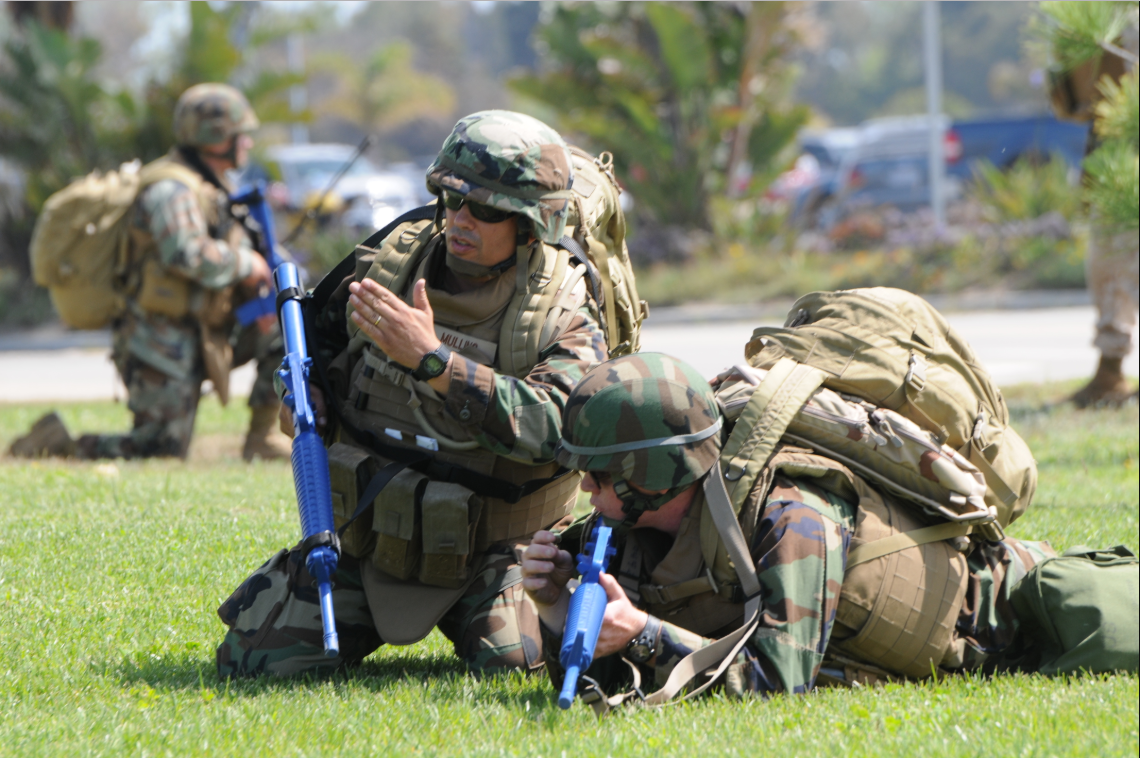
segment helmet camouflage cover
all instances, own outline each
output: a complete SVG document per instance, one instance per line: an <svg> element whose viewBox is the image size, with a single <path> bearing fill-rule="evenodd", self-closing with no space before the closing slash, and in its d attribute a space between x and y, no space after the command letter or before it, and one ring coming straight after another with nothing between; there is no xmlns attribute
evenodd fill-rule
<svg viewBox="0 0 1140 758"><path fill-rule="evenodd" d="M437 195L445 189L470 197L472 201L524 216L532 222L536 236L549 243L556 243L563 235L571 198L572 172L569 152L563 139L556 131L533 117L511 111L489 110L466 116L456 124L427 173L426 180L429 191Z"/></svg>
<svg viewBox="0 0 1140 758"><path fill-rule="evenodd" d="M557 461L568 468L587 471L603 471L649 491L670 490L696 482L714 466L722 445L720 430L724 421L708 382L692 367L663 353L640 353L611 360L592 369L571 392L563 413L563 435L556 450Z"/></svg>
<svg viewBox="0 0 1140 758"><path fill-rule="evenodd" d="M203 83L188 88L180 97L175 107L173 125L177 144L191 147L218 144L237 134L249 132L259 127L259 122L246 97L234 87L219 83Z"/></svg>

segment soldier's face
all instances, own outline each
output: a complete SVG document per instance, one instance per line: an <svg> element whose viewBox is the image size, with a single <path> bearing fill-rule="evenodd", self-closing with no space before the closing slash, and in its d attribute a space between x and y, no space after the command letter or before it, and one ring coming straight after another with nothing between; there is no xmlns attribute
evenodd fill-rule
<svg viewBox="0 0 1140 758"><path fill-rule="evenodd" d="M484 266L493 266L509 258L515 251L517 228L517 220L514 216L497 223L489 223L475 219L465 203L458 211L446 210L447 227L445 234L448 251L457 257Z"/></svg>
<svg viewBox="0 0 1140 758"><path fill-rule="evenodd" d="M250 152L254 144L253 138L249 134L241 133L223 142L210 145L205 145L199 148L200 154L217 164L213 168L226 170L235 168L240 169L247 164Z"/></svg>
<svg viewBox="0 0 1140 758"><path fill-rule="evenodd" d="M604 472L585 472L580 488L590 494L590 503L598 513L608 518L620 520L624 517L622 500L616 495L611 476ZM630 483L631 488L643 494L660 494L665 491L649 491ZM639 525L648 525L652 520L653 512L648 512L641 517L645 522L639 521Z"/></svg>
<svg viewBox="0 0 1140 758"><path fill-rule="evenodd" d="M614 491L612 479L605 473L586 472L580 486L583 491L590 494L590 503L598 513L608 518L623 519L622 503Z"/></svg>
<svg viewBox="0 0 1140 758"><path fill-rule="evenodd" d="M243 133L236 136L235 153L235 158L236 168L243 168L248 162L250 152L254 144L253 138L248 134Z"/></svg>

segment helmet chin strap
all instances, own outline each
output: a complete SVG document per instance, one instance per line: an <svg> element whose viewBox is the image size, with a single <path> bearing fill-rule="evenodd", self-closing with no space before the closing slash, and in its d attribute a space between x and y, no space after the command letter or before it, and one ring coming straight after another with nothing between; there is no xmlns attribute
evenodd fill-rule
<svg viewBox="0 0 1140 758"><path fill-rule="evenodd" d="M641 492L633 488L627 480L614 478L613 483L614 492L622 503L624 518L620 521L603 517L604 525L612 527L618 534L628 532L646 511L655 511L685 491L689 485L685 485L673 488L659 494Z"/></svg>

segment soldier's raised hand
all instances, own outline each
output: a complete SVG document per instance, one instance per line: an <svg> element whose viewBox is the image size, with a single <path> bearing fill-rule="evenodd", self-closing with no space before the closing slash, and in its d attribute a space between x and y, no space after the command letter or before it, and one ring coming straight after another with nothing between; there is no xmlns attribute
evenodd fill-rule
<svg viewBox="0 0 1140 758"><path fill-rule="evenodd" d="M435 332L433 311L426 293L426 284L422 278L416 282L413 289L413 306L409 306L399 297L373 280L366 279L361 282L354 282L349 285L353 321L392 360L410 369L416 369L425 355L437 349L442 344ZM445 395L450 381L449 372L446 371L428 382L433 388Z"/></svg>

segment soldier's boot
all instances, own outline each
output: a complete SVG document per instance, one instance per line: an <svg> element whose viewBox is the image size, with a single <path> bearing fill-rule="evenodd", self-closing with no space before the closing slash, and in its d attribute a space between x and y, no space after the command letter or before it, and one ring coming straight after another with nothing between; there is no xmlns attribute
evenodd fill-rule
<svg viewBox="0 0 1140 758"><path fill-rule="evenodd" d="M1090 382L1074 394L1070 399L1079 409L1099 405L1118 405L1127 401L1135 393L1122 371L1122 358L1101 356L1096 372Z"/></svg>
<svg viewBox="0 0 1140 758"><path fill-rule="evenodd" d="M57 413L50 412L36 421L27 434L15 440L11 445L8 452L12 457L36 458L50 456L68 457L75 454L75 442Z"/></svg>
<svg viewBox="0 0 1140 758"><path fill-rule="evenodd" d="M250 425L243 449L242 456L245 461L252 461L255 457L267 460L289 458L291 454L291 440L278 430L278 415L280 404L257 406L252 408Z"/></svg>

